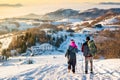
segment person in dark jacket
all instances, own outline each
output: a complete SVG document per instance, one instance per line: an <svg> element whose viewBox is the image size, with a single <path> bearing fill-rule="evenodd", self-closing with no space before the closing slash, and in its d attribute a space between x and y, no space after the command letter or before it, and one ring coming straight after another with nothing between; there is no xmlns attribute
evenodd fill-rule
<svg viewBox="0 0 120 80"><path fill-rule="evenodd" d="M68 72L70 72L72 66L72 72L75 73L75 69L76 61L76 54L78 51L77 45L76 45L74 40L72 39L68 49L67 50L66 55L65 53L65 57L67 57L68 61Z"/></svg>
<svg viewBox="0 0 120 80"><path fill-rule="evenodd" d="M87 42L83 43L82 48L83 55L85 58L85 72L87 75L88 71L88 63L90 60L90 70L91 72L89 73L93 73L93 57L90 53L90 50L88 46L88 41L90 41L90 37L86 37L86 41Z"/></svg>

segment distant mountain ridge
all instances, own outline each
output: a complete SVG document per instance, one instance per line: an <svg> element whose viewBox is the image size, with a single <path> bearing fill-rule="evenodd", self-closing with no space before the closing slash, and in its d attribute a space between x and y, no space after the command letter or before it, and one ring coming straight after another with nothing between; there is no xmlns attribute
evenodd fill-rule
<svg viewBox="0 0 120 80"><path fill-rule="evenodd" d="M89 19L93 19L103 15L110 12L113 13L120 14L120 8L115 8L107 9L103 9L93 8L91 9L85 10L84 12L76 11L78 10L68 9L60 9L56 11L49 13L45 14L44 17L48 17L50 19L56 19L69 18L78 18L82 20Z"/></svg>
<svg viewBox="0 0 120 80"><path fill-rule="evenodd" d="M48 13L43 16L43 18L53 19L57 20L55 19L60 19L67 18L78 15L79 13L79 11L71 9L60 9L58 10L57 10L53 12Z"/></svg>
<svg viewBox="0 0 120 80"><path fill-rule="evenodd" d="M42 15L40 15L33 13L28 14L23 16L18 17L21 18L27 18L34 19L41 18Z"/></svg>
<svg viewBox="0 0 120 80"><path fill-rule="evenodd" d="M91 9L86 10L82 12L78 11L80 10L66 9L59 9L55 11L47 13L44 15L37 15L32 13L21 17L19 18L34 18L32 19L36 18L34 19L48 20L58 20L66 18L71 18L75 19L73 18L78 19L84 20L88 19L86 20L94 19L107 13L109 13L120 14L120 8L116 8L104 9L93 8Z"/></svg>
<svg viewBox="0 0 120 80"><path fill-rule="evenodd" d="M84 20L85 19L92 19L96 18L100 16L104 16L102 15L109 13L120 14L120 8L114 8L108 9L104 9L92 8L94 9L89 9L81 13L80 13L78 17Z"/></svg>

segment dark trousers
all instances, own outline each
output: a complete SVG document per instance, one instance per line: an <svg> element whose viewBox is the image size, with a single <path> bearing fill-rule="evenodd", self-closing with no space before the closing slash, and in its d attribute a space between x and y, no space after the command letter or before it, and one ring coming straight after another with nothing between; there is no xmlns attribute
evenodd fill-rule
<svg viewBox="0 0 120 80"><path fill-rule="evenodd" d="M71 59L68 63L68 68L70 71L72 66L72 72L75 73L75 71L76 59Z"/></svg>

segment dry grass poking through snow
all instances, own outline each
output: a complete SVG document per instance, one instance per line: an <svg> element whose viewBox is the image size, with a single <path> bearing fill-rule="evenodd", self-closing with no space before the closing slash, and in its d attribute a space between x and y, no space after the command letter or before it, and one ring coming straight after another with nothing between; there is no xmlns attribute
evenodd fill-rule
<svg viewBox="0 0 120 80"><path fill-rule="evenodd" d="M100 43L100 40L98 44L97 42L98 54L96 57L97 58L101 56L103 56L105 58L120 58L120 30L116 31L103 31L98 35L101 36L102 36L106 39L103 40L102 37L98 39L103 41L101 41ZM96 39L98 37L97 35Z"/></svg>

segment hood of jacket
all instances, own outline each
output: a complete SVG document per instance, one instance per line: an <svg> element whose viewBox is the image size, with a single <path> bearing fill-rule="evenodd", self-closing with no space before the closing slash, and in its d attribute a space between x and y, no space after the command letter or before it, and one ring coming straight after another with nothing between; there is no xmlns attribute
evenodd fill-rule
<svg viewBox="0 0 120 80"><path fill-rule="evenodd" d="M77 48L77 46L73 40L70 44L71 47Z"/></svg>

